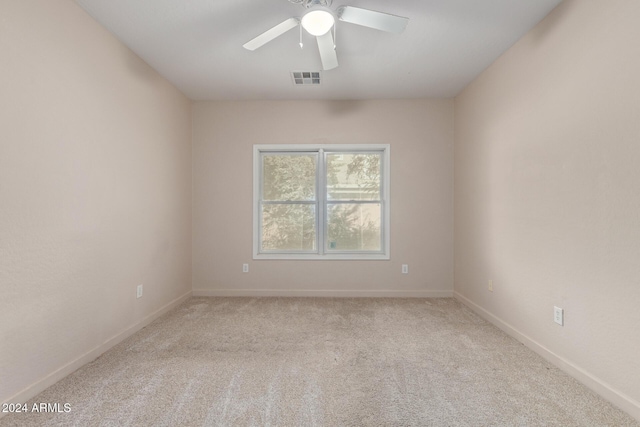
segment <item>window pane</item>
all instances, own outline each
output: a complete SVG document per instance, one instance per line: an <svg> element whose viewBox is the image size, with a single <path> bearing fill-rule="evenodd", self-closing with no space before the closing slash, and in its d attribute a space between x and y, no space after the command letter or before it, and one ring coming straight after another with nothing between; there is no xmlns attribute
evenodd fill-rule
<svg viewBox="0 0 640 427"><path fill-rule="evenodd" d="M328 204L327 209L327 220L328 234L327 249L330 251L334 250L377 251L381 251L381 203L369 204L343 203L345 204Z"/></svg>
<svg viewBox="0 0 640 427"><path fill-rule="evenodd" d="M338 153L332 153L326 155L327 193L327 200L380 200L381 176L380 170L381 160L381 155L373 153L358 154Z"/></svg>
<svg viewBox="0 0 640 427"><path fill-rule="evenodd" d="M315 200L316 194L316 154L265 154L263 157L263 200L268 201L310 201Z"/></svg>
<svg viewBox="0 0 640 427"><path fill-rule="evenodd" d="M289 251L316 251L316 232L315 205L303 204L276 204L262 206L262 251L269 251L282 250Z"/></svg>

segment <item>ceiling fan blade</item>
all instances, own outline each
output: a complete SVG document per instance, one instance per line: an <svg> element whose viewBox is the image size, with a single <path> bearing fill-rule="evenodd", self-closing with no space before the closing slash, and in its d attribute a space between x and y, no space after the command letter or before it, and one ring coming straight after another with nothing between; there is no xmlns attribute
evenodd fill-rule
<svg viewBox="0 0 640 427"><path fill-rule="evenodd" d="M339 20L367 27L398 34L403 32L409 20L408 18L370 10L349 6L338 7L337 13Z"/></svg>
<svg viewBox="0 0 640 427"><path fill-rule="evenodd" d="M277 25L256 37L250 41L244 44L243 47L248 50L253 51L295 27L299 25L299 19L292 17Z"/></svg>
<svg viewBox="0 0 640 427"><path fill-rule="evenodd" d="M335 49L333 37L331 31L328 31L327 33L321 36L316 36L319 51L323 68L323 70L329 70L337 67L338 65L337 55Z"/></svg>

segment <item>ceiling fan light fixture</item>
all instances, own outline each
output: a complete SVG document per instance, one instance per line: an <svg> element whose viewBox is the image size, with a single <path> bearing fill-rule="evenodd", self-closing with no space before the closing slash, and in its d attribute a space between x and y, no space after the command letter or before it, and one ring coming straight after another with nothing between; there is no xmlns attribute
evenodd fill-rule
<svg viewBox="0 0 640 427"><path fill-rule="evenodd" d="M301 22L302 27L313 36L321 36L325 34L333 27L335 20L333 14L325 10L317 9L308 12L302 17Z"/></svg>

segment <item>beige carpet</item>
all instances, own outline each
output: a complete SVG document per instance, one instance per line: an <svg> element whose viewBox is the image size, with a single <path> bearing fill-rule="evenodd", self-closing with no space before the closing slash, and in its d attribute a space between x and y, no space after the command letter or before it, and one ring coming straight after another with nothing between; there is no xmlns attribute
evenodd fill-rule
<svg viewBox="0 0 640 427"><path fill-rule="evenodd" d="M1 426L245 426L613 426L636 426L640 424L615 408L453 299L193 298L28 402L70 403L70 413L12 414L0 419Z"/></svg>

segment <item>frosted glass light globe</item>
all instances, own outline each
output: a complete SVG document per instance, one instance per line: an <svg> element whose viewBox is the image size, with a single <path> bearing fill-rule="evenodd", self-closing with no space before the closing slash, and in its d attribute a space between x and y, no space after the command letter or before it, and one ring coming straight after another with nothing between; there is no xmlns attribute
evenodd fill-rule
<svg viewBox="0 0 640 427"><path fill-rule="evenodd" d="M334 24L334 18L332 14L324 10L314 10L307 13L302 17L301 24L303 28L313 36L320 36L326 34Z"/></svg>

